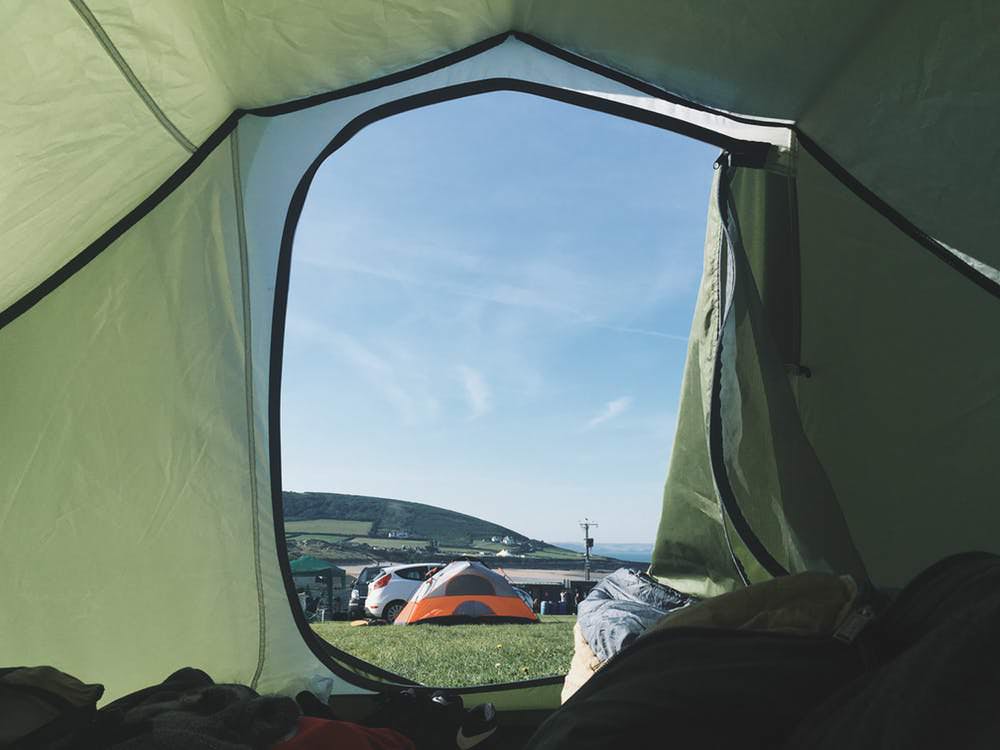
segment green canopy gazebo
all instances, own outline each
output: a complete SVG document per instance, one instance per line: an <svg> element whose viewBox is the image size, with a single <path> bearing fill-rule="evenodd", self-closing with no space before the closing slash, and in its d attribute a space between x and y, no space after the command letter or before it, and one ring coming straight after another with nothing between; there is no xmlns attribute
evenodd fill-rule
<svg viewBox="0 0 1000 750"><path fill-rule="evenodd" d="M306 555L290 561L290 568L293 581L297 587L303 579L310 579L314 581L320 581L325 584L326 605L332 613L333 608L335 580L338 588L345 589L347 575L346 571L331 562L314 557Z"/></svg>
<svg viewBox="0 0 1000 750"><path fill-rule="evenodd" d="M290 568L293 577L318 576L322 575L327 576L332 580L339 579L341 588L345 586L347 574L345 570L331 562L311 556L306 555L290 561Z"/></svg>

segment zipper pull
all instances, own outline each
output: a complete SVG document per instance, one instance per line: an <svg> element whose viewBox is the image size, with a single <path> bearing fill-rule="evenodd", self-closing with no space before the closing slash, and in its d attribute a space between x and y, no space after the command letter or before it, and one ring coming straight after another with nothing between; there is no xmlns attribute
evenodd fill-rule
<svg viewBox="0 0 1000 750"><path fill-rule="evenodd" d="M853 610L836 629L833 634L834 638L848 644L852 643L857 637L868 625L875 617L874 609L870 605L865 605L860 608Z"/></svg>

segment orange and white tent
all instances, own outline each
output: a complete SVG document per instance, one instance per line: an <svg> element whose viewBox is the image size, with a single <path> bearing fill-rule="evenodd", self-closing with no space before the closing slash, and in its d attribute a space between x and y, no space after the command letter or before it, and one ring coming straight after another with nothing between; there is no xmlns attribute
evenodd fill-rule
<svg viewBox="0 0 1000 750"><path fill-rule="evenodd" d="M537 616L525 603L506 579L481 563L472 561L457 561L449 564L422 584L396 619L393 624L411 624L431 622L441 624L473 622L481 623L498 622L537 622Z"/></svg>

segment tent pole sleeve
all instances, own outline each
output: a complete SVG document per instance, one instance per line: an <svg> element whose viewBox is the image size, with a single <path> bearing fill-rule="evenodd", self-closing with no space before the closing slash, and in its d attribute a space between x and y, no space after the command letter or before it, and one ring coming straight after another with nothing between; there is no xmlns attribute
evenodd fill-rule
<svg viewBox="0 0 1000 750"><path fill-rule="evenodd" d="M258 608L258 650L256 667L249 686L256 688L263 670L266 651L266 617L260 551L259 492L257 476L257 460L252 350L252 323L250 295L249 265L239 152L238 127L230 135L230 146L240 265L243 332L244 384L246 417L248 464L252 525L254 570Z"/></svg>
<svg viewBox="0 0 1000 750"><path fill-rule="evenodd" d="M198 149L177 127L162 110L128 64L98 20L83 0L70 0L71 4L83 20L134 91L161 125L174 139L183 148L191 155Z"/></svg>

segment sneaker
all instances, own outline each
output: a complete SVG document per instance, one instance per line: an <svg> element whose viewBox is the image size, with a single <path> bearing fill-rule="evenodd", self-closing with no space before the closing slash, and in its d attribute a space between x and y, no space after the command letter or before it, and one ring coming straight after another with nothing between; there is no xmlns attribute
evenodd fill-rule
<svg viewBox="0 0 1000 750"><path fill-rule="evenodd" d="M464 717L456 735L456 745L459 750L469 750L480 745L492 736L497 728L497 721L495 708L492 703L485 703L468 710Z"/></svg>

